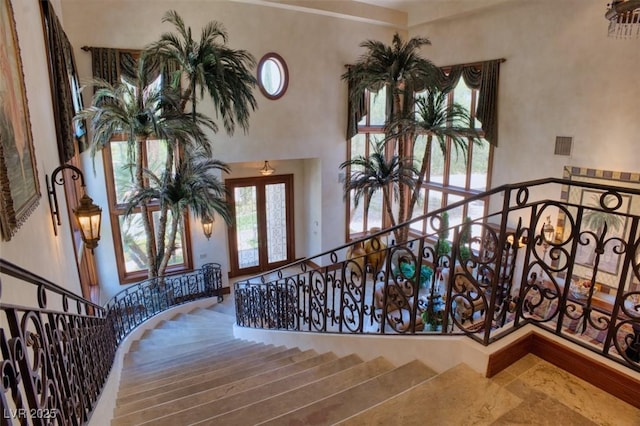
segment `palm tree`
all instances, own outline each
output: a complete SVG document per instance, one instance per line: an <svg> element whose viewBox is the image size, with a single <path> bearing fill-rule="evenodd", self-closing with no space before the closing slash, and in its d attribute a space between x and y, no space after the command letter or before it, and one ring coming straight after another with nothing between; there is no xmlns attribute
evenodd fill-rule
<svg viewBox="0 0 640 426"><path fill-rule="evenodd" d="M365 41L360 45L367 50L359 59L342 77L350 82L353 100L357 101L368 90L377 91L384 87L388 93L386 123L399 123L395 128L386 127L387 138L393 140L398 157L404 162L413 156L412 150L413 136L402 127L401 117L405 117L412 108L414 103L414 94L417 90L428 86L435 78L437 69L431 62L417 54L420 48L431 43L428 39L421 37L415 37L406 42L396 33L390 46L378 41L372 40ZM411 217L407 212L407 201L411 191L407 188L400 188L398 192L398 221L403 222ZM397 240L402 243L407 237Z"/></svg>
<svg viewBox="0 0 640 426"><path fill-rule="evenodd" d="M129 153L132 175L135 171L135 192L130 200L130 208L139 203L144 221L149 278L164 274L168 259L175 246L176 226L182 220L185 209L172 207L171 198L158 189L174 190L183 179L180 175L190 168L229 171L224 163L214 161L215 167L194 166L194 155L213 162L211 144L203 129L216 133L218 128L214 121L196 112L198 89L201 99L206 88L228 134L232 134L237 123L246 131L250 112L258 106L252 92L256 82L250 70L256 63L247 51L230 49L226 44L228 36L222 25L213 21L204 27L199 42L193 41L191 27L186 27L181 17L174 11L168 11L162 21L174 24L179 34L164 33L158 42L149 45L141 55L138 77L135 88L122 83L115 87L99 81L92 107L78 115L79 119L91 119L93 133L92 154L108 144L115 133L126 132L130 146ZM152 136L167 144L164 171L154 178L147 172L143 174L142 148ZM203 191L201 200L205 208L195 203L186 203L187 207L195 208L194 215L216 212L229 222L228 208L223 208L224 198L216 196L211 186L209 191ZM170 83L163 82L164 88L156 88L151 83L152 74L150 63L163 65L163 69L176 69L170 76ZM151 219L148 213L148 202L157 198L161 205L156 235L152 232ZM184 92L179 88L183 77L188 82ZM191 102L191 112L185 113L187 102ZM166 239L170 211L171 215L171 227ZM153 181L154 189L148 185L145 178ZM224 186L220 183L219 191L224 192Z"/></svg>
<svg viewBox="0 0 640 426"><path fill-rule="evenodd" d="M400 137L394 132L403 132L413 137L414 158L420 158L420 167L407 210L407 219L411 218L416 204L419 199L422 186L428 168L431 163L432 145L436 142L444 157L450 147L454 149L457 155L463 155L466 159L469 143L480 143L478 132L471 127L471 118L467 109L461 105L456 103L448 104L448 94L434 87L429 87L423 96L419 96L415 102L415 112L411 111L407 113L406 117L387 124L391 129L390 134L391 138ZM426 136L426 143L423 151L419 153L415 140L419 136Z"/></svg>
<svg viewBox="0 0 640 426"><path fill-rule="evenodd" d="M127 214L131 213L135 206L147 204L152 201L159 200L161 208L165 207L170 212L171 222L167 239L168 244L159 255L158 276L162 276L168 265L175 247L175 242L179 226L182 222L183 215L190 209L197 218L212 217L216 212L227 222L231 222L231 217L226 200L226 190L224 185L215 175L221 171L226 173L230 171L227 165L220 161L192 154L186 161L181 161L175 173L170 172L168 176L158 176L147 170L145 174L149 181L149 185L136 192L132 197L127 200L128 204Z"/></svg>
<svg viewBox="0 0 640 426"><path fill-rule="evenodd" d="M382 140L375 143L374 148L369 157L359 156L346 161L339 165L341 169L350 168L351 174L349 178L345 180L344 189L345 195L354 192L354 202L356 207L363 198L367 201L365 205L365 215L367 214L369 206L368 200L378 191L382 191L383 198L387 213L393 227L398 223L393 212L393 201L397 201L403 187L413 188L416 181L415 175L419 172L414 166L412 160L401 159L397 154L392 154L389 159L385 153L386 142Z"/></svg>
<svg viewBox="0 0 640 426"><path fill-rule="evenodd" d="M229 135L234 132L236 121L246 132L250 111L256 110L257 104L252 92L256 84L256 80L250 70L255 64L255 60L251 54L243 50L230 49L226 44L228 36L222 24L215 21L209 22L202 30L199 42L193 41L191 28L185 26L183 19L174 11L168 11L163 18L163 22L170 22L176 29L178 33L163 33L159 40L147 47L147 54L159 57L162 61L177 64L178 70L174 73L173 84L178 85L182 75L186 78L187 86L182 96L181 110L185 110L187 101L191 101L192 115L196 112L198 88L202 99L206 89L213 101L217 112L222 118L225 129Z"/></svg>
<svg viewBox="0 0 640 426"><path fill-rule="evenodd" d="M115 135L124 134L127 139L128 148L127 153L129 166L134 177L135 191L142 191L145 187L143 160L143 150L149 139L159 139L168 145L167 152L172 154L178 145L191 145L210 155L211 145L202 127L212 129L216 126L210 119L199 114L186 114L180 110L180 94L170 87L161 87L150 82L151 74L144 56L138 62L137 80L135 86L122 82L114 86L103 80L94 81L95 91L91 106L76 115L76 120L89 120L92 133L90 144L90 152L94 159L97 151L109 145ZM147 236L146 247L149 279L158 275L158 248L155 244L164 244L164 231L157 238L153 238L151 220L147 203L140 204L143 227Z"/></svg>

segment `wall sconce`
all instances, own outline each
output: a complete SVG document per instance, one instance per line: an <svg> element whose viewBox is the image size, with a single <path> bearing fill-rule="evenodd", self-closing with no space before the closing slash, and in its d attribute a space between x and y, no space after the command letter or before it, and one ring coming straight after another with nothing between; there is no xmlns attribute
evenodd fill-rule
<svg viewBox="0 0 640 426"><path fill-rule="evenodd" d="M264 164L263 168L262 168L259 170L262 175L265 176L272 175L275 171L275 169L270 166L268 161L265 161Z"/></svg>
<svg viewBox="0 0 640 426"><path fill-rule="evenodd" d="M554 234L555 230L551 222L550 216L547 216L547 221L543 226L541 232L542 236L544 240L544 243L549 244L553 242L554 238Z"/></svg>
<svg viewBox="0 0 640 426"><path fill-rule="evenodd" d="M86 193L86 189L83 175L81 170L74 166L65 164L56 168L52 173L50 182L48 176L45 176L53 225L54 229L54 233L57 237L57 226L61 225L58 203L55 188L56 184L63 186L65 181L64 174L58 176L65 168L74 171L70 178L75 181L79 179L82 187L83 193L79 206L72 210L82 235L81 236L86 247L92 250L97 246L100 239L101 208L93 203L93 201Z"/></svg>
<svg viewBox="0 0 640 426"><path fill-rule="evenodd" d="M207 216L203 216L201 220L204 235L205 235L208 240L209 240L212 234L213 225L214 219L211 217Z"/></svg>

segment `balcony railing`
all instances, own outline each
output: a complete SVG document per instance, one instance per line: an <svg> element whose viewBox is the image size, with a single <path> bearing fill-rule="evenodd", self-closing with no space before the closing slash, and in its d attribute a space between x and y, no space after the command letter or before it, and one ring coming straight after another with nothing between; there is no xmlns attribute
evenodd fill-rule
<svg viewBox="0 0 640 426"><path fill-rule="evenodd" d="M237 323L245 327L331 333L423 335L427 333L465 334L486 346L528 323L538 326L640 372L640 190L557 179L545 179L514 185L506 185L435 211L412 221L268 273L234 283ZM403 227L422 229L422 221L426 221L428 232L401 243L394 242L394 231ZM489 215L464 221L456 213L474 203L486 203ZM444 212L456 223L444 230ZM450 237L447 243L438 240L447 230ZM557 200L535 194L558 194Z"/></svg>
<svg viewBox="0 0 640 426"><path fill-rule="evenodd" d="M221 287L222 282L221 269L220 265L216 263L209 263L202 266L202 268L191 273L160 277L149 279L133 285L118 293L105 305L109 318L112 318L114 332L118 343L140 324L146 320L174 306L204 298L217 296L220 303L223 299Z"/></svg>
<svg viewBox="0 0 640 426"><path fill-rule="evenodd" d="M102 308L47 280L6 261L0 259L0 293L2 297L0 304L0 339L2 386L0 390L0 425L22 424L43 425L47 424L78 425L86 423L95 406L113 364L117 347L127 334L148 318L173 306L206 297L218 296L218 300L222 299L220 264L207 264L201 269L185 275L158 278L133 285L119 293Z"/></svg>

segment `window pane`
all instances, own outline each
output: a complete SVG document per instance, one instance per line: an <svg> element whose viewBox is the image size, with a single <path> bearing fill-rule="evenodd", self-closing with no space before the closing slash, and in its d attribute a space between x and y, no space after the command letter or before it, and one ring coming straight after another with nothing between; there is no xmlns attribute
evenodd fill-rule
<svg viewBox="0 0 640 426"><path fill-rule="evenodd" d="M286 196L286 187L284 183L270 184L265 186L266 208L267 254L268 262L271 263L286 260L287 256Z"/></svg>
<svg viewBox="0 0 640 426"><path fill-rule="evenodd" d="M182 234L182 227L180 223L176 234L175 247L174 251L169 261L168 265L170 266L184 263L183 241ZM153 221L153 225L156 231L156 237L160 228L159 222L160 216L160 211L155 211L152 213ZM170 228L172 221L172 215L169 210L167 218L167 228L165 236L165 248L168 248L169 243L168 236Z"/></svg>
<svg viewBox="0 0 640 426"><path fill-rule="evenodd" d="M487 189L488 167L489 161L489 152L490 148L489 144L486 140L482 139L480 144L473 144L472 149L471 180L470 189L479 190L483 191Z"/></svg>
<svg viewBox="0 0 640 426"><path fill-rule="evenodd" d="M356 134L351 140L351 159L359 157L365 157L366 153L365 148L366 134ZM351 167L351 172L356 170L361 169L361 167Z"/></svg>
<svg viewBox="0 0 640 426"><path fill-rule="evenodd" d="M442 198L443 196L441 191L429 190L428 197L427 213L434 211L442 207ZM431 234L434 233L434 229L432 228L429 220L428 219L426 224L427 230L427 234Z"/></svg>
<svg viewBox="0 0 640 426"><path fill-rule="evenodd" d="M165 168L165 166L167 155L167 146L164 141L158 140L148 140L146 150L147 148L147 168L157 176L160 177Z"/></svg>
<svg viewBox="0 0 640 426"><path fill-rule="evenodd" d="M382 228L382 214L383 202L382 191L377 191L371 198L369 208L367 225L369 230L374 227Z"/></svg>
<svg viewBox="0 0 640 426"><path fill-rule="evenodd" d="M416 139L414 146L414 164L417 170L420 170L424 156L424 154L426 147L426 136L420 134Z"/></svg>
<svg viewBox="0 0 640 426"><path fill-rule="evenodd" d="M463 78L460 78L458 83L454 90L454 102L466 109L469 114L471 113L472 99L472 90L466 84ZM453 122L454 126L469 128L469 123L465 121L457 120Z"/></svg>
<svg viewBox="0 0 640 426"><path fill-rule="evenodd" d="M450 168L449 185L450 185L462 188L466 188L467 168L467 157L461 148L456 150L452 143L451 151L450 156Z"/></svg>
<svg viewBox="0 0 640 426"><path fill-rule="evenodd" d="M351 191L350 198L350 208L351 206L350 215L349 232L351 234L364 232L364 204L361 199L360 204L355 208L354 191Z"/></svg>
<svg viewBox="0 0 640 426"><path fill-rule="evenodd" d="M127 156L127 142L111 142L110 146L111 151L113 174L114 174L113 179L117 204L123 204L126 202L127 198L135 189L134 178L134 169L129 167Z"/></svg>
<svg viewBox="0 0 640 426"><path fill-rule="evenodd" d="M429 182L444 184L444 170L445 160L442 151L438 142L436 141L432 141L431 152L431 169Z"/></svg>
<svg viewBox="0 0 640 426"><path fill-rule="evenodd" d="M143 227L141 214L138 213L129 215L125 218L124 216L119 216L120 232L123 250L125 268L127 273L139 271L147 270L146 239L146 235Z"/></svg>
<svg viewBox="0 0 640 426"><path fill-rule="evenodd" d="M419 197L416 203L413 211L412 218L418 217L424 214L425 199L426 189L420 189ZM415 230L422 233L424 228L424 221L418 221L411 224L411 229Z"/></svg>
<svg viewBox="0 0 640 426"><path fill-rule="evenodd" d="M456 226L462 224L463 212L463 206L453 209L449 209L449 223L450 227ZM462 200L463 200L463 197L455 195L449 194L447 196L447 205L453 204Z"/></svg>
<svg viewBox="0 0 640 426"><path fill-rule="evenodd" d="M236 187L234 191L234 196L236 208L235 214L236 230L237 228L236 242L238 250L238 261L240 269L259 265L258 238L257 210L256 189L255 185L246 187Z"/></svg>
<svg viewBox="0 0 640 426"><path fill-rule="evenodd" d="M484 201L480 200L472 202L470 204L469 202L468 215L472 220L483 217L485 214L485 205Z"/></svg>
<svg viewBox="0 0 640 426"><path fill-rule="evenodd" d="M370 102L369 106L370 116L370 125L377 125L381 126L384 125L386 116L386 89L384 87L377 92L372 92L370 96Z"/></svg>

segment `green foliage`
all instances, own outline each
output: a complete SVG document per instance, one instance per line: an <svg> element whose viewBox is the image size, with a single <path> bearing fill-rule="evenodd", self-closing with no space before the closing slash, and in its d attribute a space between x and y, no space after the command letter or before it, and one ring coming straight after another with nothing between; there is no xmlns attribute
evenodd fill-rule
<svg viewBox="0 0 640 426"><path fill-rule="evenodd" d="M204 130L216 133L218 128L214 121L196 111L197 100L208 93L227 133L232 134L237 124L247 131L249 114L258 107L252 93L256 80L251 69L256 65L253 57L247 51L230 49L227 45L228 35L221 24L214 21L204 25L199 42L192 39L192 31L175 11L168 11L162 21L173 24L178 33L165 33L143 51L138 62L137 77L133 84L122 82L114 86L104 81L95 81L96 89L91 106L78 114L77 120L87 119L92 126L91 155L109 144L115 134L124 134L128 143L126 163L135 179L135 186L128 199L128 211L139 206L146 238L146 254L149 277L163 275L174 249L178 227L189 208L198 217L213 217L214 212L230 223L231 217L226 201L226 191L223 184L216 176L216 172L229 172L229 166L212 158L212 146ZM166 159L162 164L155 164L153 171L144 169L142 158L147 143L155 139L166 145ZM161 211L157 222L151 226L151 216L148 212L148 203L160 200ZM164 71L171 71L169 80L157 84L157 64ZM191 102L191 112L185 112L187 102ZM180 81L187 81L183 92Z"/></svg>
<svg viewBox="0 0 640 426"><path fill-rule="evenodd" d="M433 275L433 270L429 267L423 264L420 269L419 286L422 288L426 288L430 280ZM409 279L414 279L416 275L415 266L413 263L403 262L400 265L401 275Z"/></svg>
<svg viewBox="0 0 640 426"><path fill-rule="evenodd" d="M436 241L435 248L437 257L448 255L451 251L451 244L448 240L449 234L449 215L446 211L441 214L440 225L437 232L438 236L438 240Z"/></svg>

